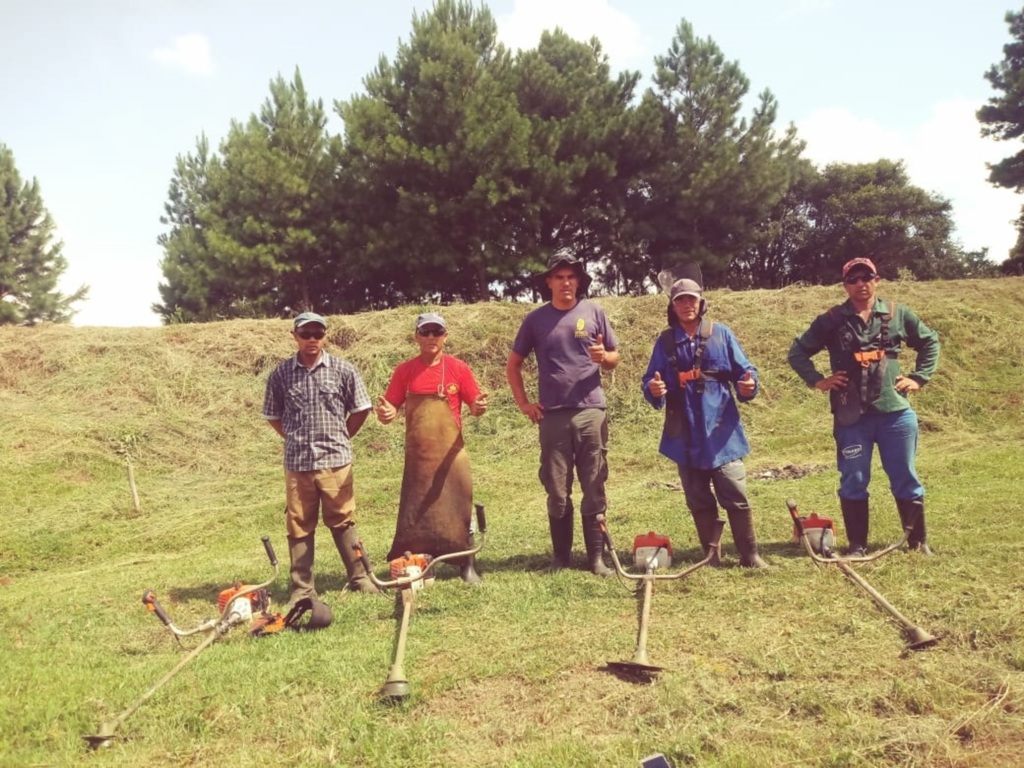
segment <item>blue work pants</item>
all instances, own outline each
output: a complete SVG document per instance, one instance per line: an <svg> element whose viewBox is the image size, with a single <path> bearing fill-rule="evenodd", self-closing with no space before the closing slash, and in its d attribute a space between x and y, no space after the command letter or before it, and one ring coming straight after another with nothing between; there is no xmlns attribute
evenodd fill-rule
<svg viewBox="0 0 1024 768"><path fill-rule="evenodd" d="M916 414L911 408L887 413L864 413L854 424L845 426L836 423L834 429L837 451L837 465L840 475L839 497L854 501L868 499L873 449L877 445L882 467L888 477L892 496L899 500L911 500L923 497L925 492L916 472L915 465L919 428Z"/></svg>

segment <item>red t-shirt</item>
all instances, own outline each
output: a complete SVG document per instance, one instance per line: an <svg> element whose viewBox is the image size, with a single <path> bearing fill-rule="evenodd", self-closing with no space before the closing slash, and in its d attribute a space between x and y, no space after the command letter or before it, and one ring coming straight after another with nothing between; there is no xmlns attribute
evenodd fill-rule
<svg viewBox="0 0 1024 768"><path fill-rule="evenodd" d="M405 402L407 394L445 394L457 425L461 429L462 423L461 419L462 403L470 404L480 396L480 389L468 365L457 358L444 354L436 364L427 366L418 356L398 365L393 374L384 397L397 409Z"/></svg>

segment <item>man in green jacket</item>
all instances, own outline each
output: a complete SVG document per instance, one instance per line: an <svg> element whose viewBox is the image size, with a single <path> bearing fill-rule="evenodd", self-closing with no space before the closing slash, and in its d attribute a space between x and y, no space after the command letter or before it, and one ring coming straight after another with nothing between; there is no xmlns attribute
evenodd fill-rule
<svg viewBox="0 0 1024 768"><path fill-rule="evenodd" d="M851 555L856 556L866 553L869 525L869 486L873 448L876 444L904 527L913 523L908 545L926 555L932 554L926 539L924 489L916 473L915 460L919 430L917 417L907 398L927 383L936 371L940 347L938 334L926 326L910 308L875 298L880 278L871 259L857 257L843 265L842 276L848 300L817 317L805 332L795 339L788 354L788 362L806 384L830 395L840 476L839 497ZM918 352L913 371L901 376L897 357L904 344ZM828 349L830 372L827 376L817 370L811 358L823 349Z"/></svg>

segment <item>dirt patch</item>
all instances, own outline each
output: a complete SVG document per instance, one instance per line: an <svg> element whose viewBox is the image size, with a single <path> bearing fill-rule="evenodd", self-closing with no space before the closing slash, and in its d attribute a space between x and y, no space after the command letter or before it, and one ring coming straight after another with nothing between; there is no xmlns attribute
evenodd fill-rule
<svg viewBox="0 0 1024 768"><path fill-rule="evenodd" d="M758 480L789 480L798 479L813 474L820 473L830 468L825 465L811 464L800 465L798 464L789 464L781 467L768 468L757 471L750 474L751 479Z"/></svg>
<svg viewBox="0 0 1024 768"><path fill-rule="evenodd" d="M780 467L770 467L748 473L748 479L766 481L798 479L810 475L829 470L831 466L816 464L790 464ZM647 487L660 490L681 492L681 483L651 480L646 483Z"/></svg>

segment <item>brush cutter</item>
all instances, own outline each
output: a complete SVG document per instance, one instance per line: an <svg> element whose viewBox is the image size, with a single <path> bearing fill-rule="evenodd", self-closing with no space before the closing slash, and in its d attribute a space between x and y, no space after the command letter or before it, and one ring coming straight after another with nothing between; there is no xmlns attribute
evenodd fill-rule
<svg viewBox="0 0 1024 768"><path fill-rule="evenodd" d="M854 571L849 564L873 562L904 545L913 529L914 520L906 521L903 538L871 555L852 557L838 557L831 548L830 541L834 538L824 531L832 528L830 520L813 515L809 518L800 517L796 502L791 499L787 503L794 525L794 529L812 560L819 565L834 565L848 578L866 591L873 600L903 627L908 649L921 650L938 643L938 638L912 623L904 616L861 576Z"/></svg>
<svg viewBox="0 0 1024 768"><path fill-rule="evenodd" d="M269 538L264 536L262 541L273 570L273 576L265 582L255 585L245 585L238 583L220 593L218 600L219 617L206 621L192 629L182 630L173 623L151 590L145 590L142 600L147 609L155 614L180 642L180 638L205 633L204 640L114 719L101 724L97 734L83 736L91 749L110 746L119 726L161 687L171 679L202 651L234 627L253 620L265 614L270 602L267 589L278 576L278 562Z"/></svg>
<svg viewBox="0 0 1024 768"><path fill-rule="evenodd" d="M647 649L648 626L651 610L651 599L655 582L683 579L718 558L721 538L725 523L721 518L716 519L704 559L674 573L655 573L659 569L667 569L671 567L672 550L669 538L652 532L635 538L633 547L634 565L644 568L643 574L629 573L622 567L606 525L605 516L598 514L597 519L603 536L604 544L620 577L642 582L642 607L636 648L631 661L617 661L607 662L607 668L613 671L636 676L654 675L664 668L650 664Z"/></svg>
<svg viewBox="0 0 1024 768"><path fill-rule="evenodd" d="M410 696L411 688L404 671L404 660L408 629L416 592L433 583L433 571L439 563L473 556L482 549L486 538L486 522L484 506L476 503L475 508L478 528L480 535L478 544L471 530L472 548L435 557L424 554L415 554L407 552L402 556L389 561L391 580L382 580L377 578L361 541L357 544L356 555L361 559L370 580L380 589L396 589L396 608L401 607L401 619L397 636L392 664L380 692L381 698L388 703L398 703Z"/></svg>

